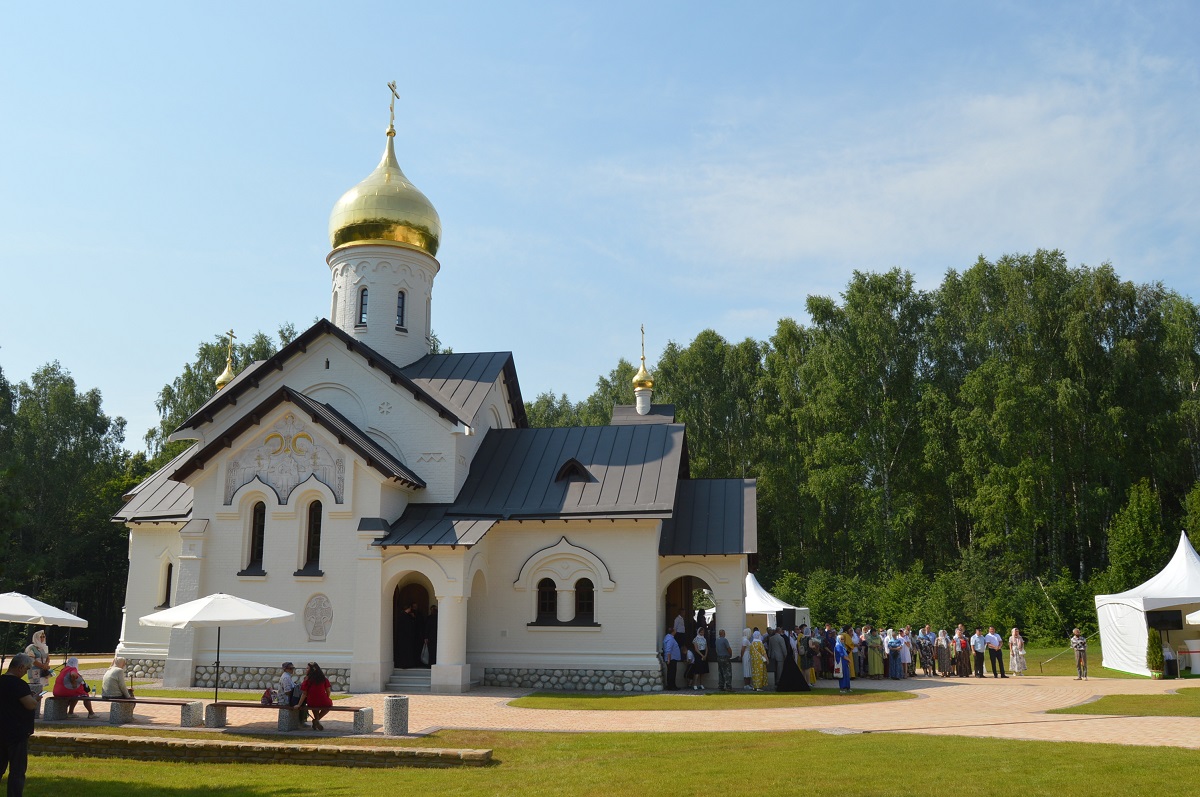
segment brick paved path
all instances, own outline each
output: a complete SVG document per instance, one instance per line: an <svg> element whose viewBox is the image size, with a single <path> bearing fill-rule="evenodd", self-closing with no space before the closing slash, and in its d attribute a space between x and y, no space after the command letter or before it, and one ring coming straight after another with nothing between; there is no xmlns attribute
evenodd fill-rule
<svg viewBox="0 0 1200 797"><path fill-rule="evenodd" d="M446 728L492 730L600 732L623 731L658 732L788 730L842 730L872 732L895 732L1056 741L1098 742L1200 748L1200 718L1172 717L1121 717L1045 714L1045 710L1075 705L1100 696L1114 694L1163 694L1181 687L1200 686L1200 681L1169 681L1098 679L1083 682L1061 677L1036 676L1005 679L953 679L917 678L899 682L855 682L865 688L902 689L916 694L916 700L842 706L711 711L564 711L514 708L506 704L528 690L488 688L457 696L409 695L410 733L423 734ZM230 730L274 733L274 722L261 712L229 709ZM169 725L178 723L178 710L147 706L138 708L137 723ZM375 708L376 734L382 734L384 694L358 694L346 699L347 704ZM327 736L351 734L352 724L332 714L324 720Z"/></svg>

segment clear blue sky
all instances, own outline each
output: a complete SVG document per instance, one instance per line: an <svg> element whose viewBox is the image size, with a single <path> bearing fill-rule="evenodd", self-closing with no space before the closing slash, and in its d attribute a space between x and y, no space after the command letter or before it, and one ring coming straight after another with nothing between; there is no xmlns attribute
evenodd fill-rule
<svg viewBox="0 0 1200 797"><path fill-rule="evenodd" d="M130 448L156 420L153 397L192 357L198 342L233 326L241 336L293 321L301 330L329 310L327 215L340 194L372 170L383 148L389 79L399 82L397 154L403 169L437 206L444 226L432 326L455 350L513 350L526 399L548 389L582 399L620 357L637 357L639 324L645 323L651 360L672 339L684 344L708 326L732 340L769 338L781 316L803 319L806 295L838 295L853 270L909 269L925 289L984 256L1059 247L1074 265L1110 263L1127 279L1158 282L1200 298L1200 5L1192 3L354 3L218 3L10 3L0 23L0 366L14 383L57 358L85 389L99 387L108 413L128 419Z"/></svg>

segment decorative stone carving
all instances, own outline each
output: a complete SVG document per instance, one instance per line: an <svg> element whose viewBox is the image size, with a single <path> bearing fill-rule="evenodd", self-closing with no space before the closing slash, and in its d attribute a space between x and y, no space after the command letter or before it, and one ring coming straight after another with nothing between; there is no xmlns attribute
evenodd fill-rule
<svg viewBox="0 0 1200 797"><path fill-rule="evenodd" d="M316 594L310 598L304 609L303 617L309 640L321 642L325 641L333 619L334 614L331 602L325 594Z"/></svg>
<svg viewBox="0 0 1200 797"><path fill-rule="evenodd" d="M238 459L231 459L227 465L224 505L230 505L237 490L256 478L274 490L281 504L286 504L294 488L312 476L332 489L337 504L343 503L344 473L344 460L336 457L328 448L314 441L301 420L290 412L274 425L261 444L242 453Z"/></svg>
<svg viewBox="0 0 1200 797"><path fill-rule="evenodd" d="M378 408L378 412L382 415L387 415L391 413L392 409L392 405L389 401L384 401L379 404Z"/></svg>
<svg viewBox="0 0 1200 797"><path fill-rule="evenodd" d="M417 459L417 463L428 462L445 462L445 455L441 452L422 452Z"/></svg>

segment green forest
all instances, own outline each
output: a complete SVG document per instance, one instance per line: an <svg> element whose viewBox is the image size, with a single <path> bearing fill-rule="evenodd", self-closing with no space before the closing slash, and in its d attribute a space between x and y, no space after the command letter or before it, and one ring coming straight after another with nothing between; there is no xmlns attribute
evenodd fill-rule
<svg viewBox="0 0 1200 797"><path fill-rule="evenodd" d="M1059 251L978 260L964 272L949 271L936 289L919 290L908 272L854 273L839 297L810 296L803 310L808 324L784 317L769 340L731 342L709 329L685 344L670 342L650 368L655 380L654 403L671 403L687 427L692 476L757 478L759 551L751 568L778 597L810 608L815 621L1018 626L1036 640L1064 639L1072 626L1095 629L1094 594L1127 589L1154 574L1170 557L1182 528L1195 540L1200 518L1200 306L1162 285L1123 282L1111 267L1070 266ZM57 361L15 385L0 370L0 591L19 590L60 605L73 600L92 625L71 643L78 649L111 649L119 633L126 569L126 529L109 521L124 494L183 445L166 443L167 433L211 395L226 358L225 344L214 337L155 399L162 423L145 434L146 454L126 450L124 420L104 415L98 390L81 390ZM614 403L632 404L633 363L621 359L581 401L547 391L525 404L535 427L608 423ZM272 336L261 333L233 348L234 371L273 353L296 334L290 325Z"/></svg>

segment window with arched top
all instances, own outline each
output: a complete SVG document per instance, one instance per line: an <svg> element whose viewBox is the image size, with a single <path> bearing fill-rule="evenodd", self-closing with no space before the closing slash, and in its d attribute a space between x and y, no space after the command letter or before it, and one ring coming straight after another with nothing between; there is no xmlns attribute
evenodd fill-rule
<svg viewBox="0 0 1200 797"><path fill-rule="evenodd" d="M574 622L583 623L594 623L595 619L594 587L591 579L583 578L577 581L575 587L575 605Z"/></svg>
<svg viewBox="0 0 1200 797"><path fill-rule="evenodd" d="M331 321L335 326L338 322L339 310L338 304L339 298L339 293L335 290L332 296Z"/></svg>
<svg viewBox="0 0 1200 797"><path fill-rule="evenodd" d="M364 286L360 291L358 305L358 316L357 325L367 325L368 295L368 289Z"/></svg>
<svg viewBox="0 0 1200 797"><path fill-rule="evenodd" d="M406 294L404 290L397 293L396 314L396 326L398 330L405 330L405 312Z"/></svg>
<svg viewBox="0 0 1200 797"><path fill-rule="evenodd" d="M263 566L265 543L265 514L266 510L265 503L258 501L252 508L249 533L249 546L247 565L238 575L266 575Z"/></svg>
<svg viewBox="0 0 1200 797"><path fill-rule="evenodd" d="M537 589L538 593L537 602L537 623L552 623L557 621L557 588L553 579L543 578L538 583Z"/></svg>
<svg viewBox="0 0 1200 797"><path fill-rule="evenodd" d="M321 501L314 501L308 506L305 551L305 561L302 570L297 571L296 575L322 575L320 568L320 555L323 507Z"/></svg>

